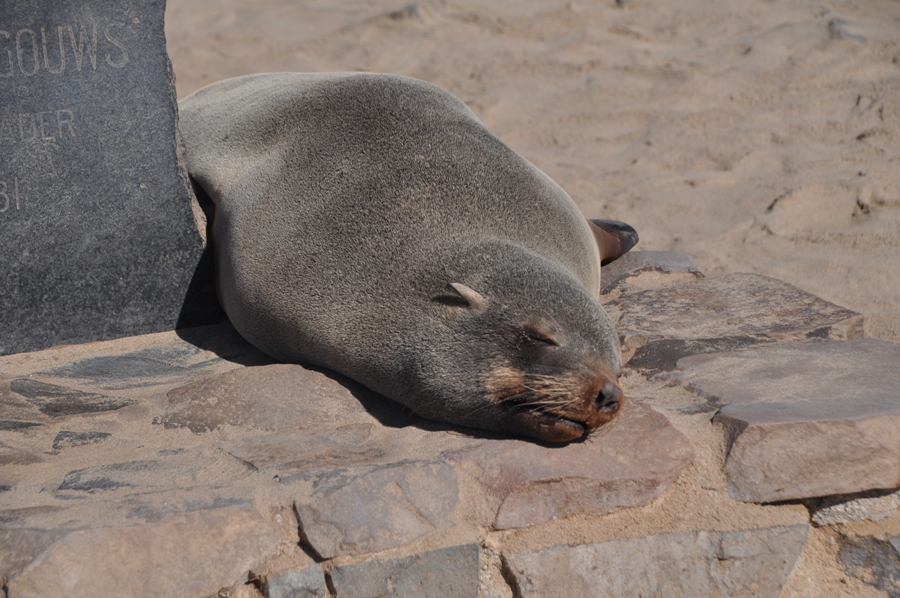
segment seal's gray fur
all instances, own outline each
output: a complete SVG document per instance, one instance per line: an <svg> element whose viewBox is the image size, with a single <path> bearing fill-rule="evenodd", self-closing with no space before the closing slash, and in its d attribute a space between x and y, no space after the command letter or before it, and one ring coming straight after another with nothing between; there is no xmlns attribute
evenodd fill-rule
<svg viewBox="0 0 900 598"><path fill-rule="evenodd" d="M620 357L617 334L598 302L600 255L590 229L574 203L558 185L492 135L462 102L434 85L405 77L376 74L305 74L283 73L240 77L208 86L180 102L180 125L190 174L216 204L212 229L220 302L237 330L254 345L279 360L315 364L340 372L428 417L555 440L569 440L599 425L576 413L559 388L582 387L595 394L619 373ZM517 381L527 390L544 384L542 396L524 399L510 390Z"/></svg>

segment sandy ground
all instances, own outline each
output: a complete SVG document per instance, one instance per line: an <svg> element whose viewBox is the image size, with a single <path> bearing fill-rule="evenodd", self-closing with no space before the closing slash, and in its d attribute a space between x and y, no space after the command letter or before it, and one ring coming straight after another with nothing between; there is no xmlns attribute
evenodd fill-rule
<svg viewBox="0 0 900 598"><path fill-rule="evenodd" d="M675 3L646 0L588 2L436 0L404 5L402 0L348 0L338 3L313 0L169 0L167 12L168 47L176 74L179 98L222 78L264 71L385 71L431 80L462 98L496 135L561 183L587 216L626 220L641 232L640 248L688 251L707 274L753 271L777 277L866 315L866 335L900 341L900 3L884 0L853 2L683 1Z"/></svg>

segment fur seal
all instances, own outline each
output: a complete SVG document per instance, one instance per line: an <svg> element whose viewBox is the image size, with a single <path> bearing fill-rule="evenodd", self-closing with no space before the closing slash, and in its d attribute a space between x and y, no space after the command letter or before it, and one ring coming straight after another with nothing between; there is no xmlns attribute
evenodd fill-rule
<svg viewBox="0 0 900 598"><path fill-rule="evenodd" d="M339 372L429 418L556 442L578 439L614 417L624 398L617 381L621 359L617 334L598 301L601 263L621 255L638 239L630 226L601 221L589 225L567 194L552 180L497 139L460 100L430 83L394 75L359 73L306 74L278 73L246 76L215 83L180 101L179 112L189 174L216 206L211 228L220 303L237 330L251 343L277 360L317 365Z"/></svg>

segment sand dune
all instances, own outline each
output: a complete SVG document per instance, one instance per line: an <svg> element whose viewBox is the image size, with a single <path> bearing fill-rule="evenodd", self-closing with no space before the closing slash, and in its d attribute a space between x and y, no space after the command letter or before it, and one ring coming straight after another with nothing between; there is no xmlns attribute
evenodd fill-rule
<svg viewBox="0 0 900 598"><path fill-rule="evenodd" d="M900 4L883 0L864 2L656 2L632 0L620 7L614 2L497 1L481 3L458 0L409 4L380 0L335 3L287 0L168 0L167 35L180 98L218 79L263 71L387 71L422 78L446 88L463 99L497 135L559 182L588 216L621 219L631 223L641 232L641 248L687 251L708 275L750 270L777 277L866 315L866 335L900 341Z"/></svg>

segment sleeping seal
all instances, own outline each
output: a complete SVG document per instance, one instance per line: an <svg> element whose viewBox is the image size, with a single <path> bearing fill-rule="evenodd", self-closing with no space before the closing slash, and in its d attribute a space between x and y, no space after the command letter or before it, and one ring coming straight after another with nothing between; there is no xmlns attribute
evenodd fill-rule
<svg viewBox="0 0 900 598"><path fill-rule="evenodd" d="M621 359L617 334L598 301L601 262L625 252L637 238L630 226L600 221L600 229L588 223L562 188L492 135L460 100L434 85L405 77L376 74L280 74L244 76L210 85L180 102L180 126L190 175L215 204L212 232L219 300L234 326L247 340L277 360L317 365L339 372L429 418L559 442L580 438L614 417L624 399L617 382Z"/></svg>

